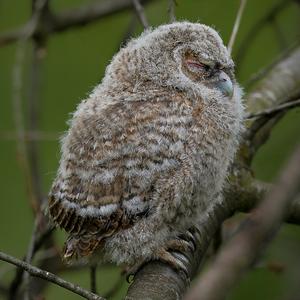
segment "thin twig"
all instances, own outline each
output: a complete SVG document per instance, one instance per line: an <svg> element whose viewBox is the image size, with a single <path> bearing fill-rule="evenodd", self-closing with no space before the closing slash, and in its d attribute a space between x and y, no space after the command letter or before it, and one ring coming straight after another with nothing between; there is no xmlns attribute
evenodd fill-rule
<svg viewBox="0 0 300 300"><path fill-rule="evenodd" d="M16 56L12 74L13 93L12 94L13 116L17 138L18 138L17 146L18 154L23 157L26 157L26 146L24 142L24 125L22 110L22 79L23 65L25 53L25 41L20 41L16 51Z"/></svg>
<svg viewBox="0 0 300 300"><path fill-rule="evenodd" d="M140 21L144 28L145 29L146 29L150 26L149 25L148 21L144 12L144 9L139 0L132 0L135 10L136 13Z"/></svg>
<svg viewBox="0 0 300 300"><path fill-rule="evenodd" d="M233 46L238 32L241 20L244 10L247 0L240 0L240 4L239 8L235 21L231 36L227 47L228 49L229 54L233 53L232 52Z"/></svg>
<svg viewBox="0 0 300 300"><path fill-rule="evenodd" d="M197 281L196 285L190 291L185 298L185 300L194 300L199 299L199 295L206 300L217 300L224 299L235 283L241 279L243 273L250 267L262 250L275 234L278 230L281 223L288 213L290 205L297 195L300 188L299 184L300 178L300 146L298 146L287 165L282 172L279 179L274 187L267 195L263 201L242 224L237 232L234 236L221 250L215 261L201 277Z"/></svg>
<svg viewBox="0 0 300 300"><path fill-rule="evenodd" d="M12 77L12 90L13 88L12 96L12 111L15 127L17 138L17 144L16 142L18 160L20 167L25 179L28 196L32 208L35 210L35 206L36 202L35 200L35 196L33 192L33 184L32 179L30 175L30 170L27 151L27 148L24 137L25 130L24 126L22 102L22 89L23 87L22 82L22 78L24 59L25 55L26 39L19 42L16 52L16 56L15 63L13 68Z"/></svg>
<svg viewBox="0 0 300 300"><path fill-rule="evenodd" d="M292 101L279 105L275 107L271 108L255 113L246 115L246 119L251 119L261 117L270 116L274 116L274 115L291 109L296 107L300 106L300 99L298 99L293 101Z"/></svg>
<svg viewBox="0 0 300 300"><path fill-rule="evenodd" d="M298 47L286 57L277 63L260 82L251 93L247 95L246 100L249 113L254 113L280 105L300 98L299 80L300 76L300 48ZM261 117L253 120L247 130L245 131L244 136L247 141L247 148L250 154L249 159L251 160L253 156L257 151L267 140L270 135L272 129L276 123L284 114L284 112L280 112L271 118L269 117Z"/></svg>
<svg viewBox="0 0 300 300"><path fill-rule="evenodd" d="M44 47L44 40L42 43L40 39L34 39L33 45L32 56L32 61L31 65L30 84L28 104L28 121L29 131L35 132L38 129L40 112L40 105L41 99L40 94L41 70L41 64L44 57L45 50ZM36 202L37 200L36 206L39 212L42 202L43 198L42 183L42 177L40 173L39 155L38 148L38 144L36 140L29 140L28 143L28 158L30 170L30 174L32 178L33 186L33 193L34 191Z"/></svg>
<svg viewBox="0 0 300 300"><path fill-rule="evenodd" d="M46 227L41 233L40 231L39 235L35 238L31 256L33 257L36 252L43 246L45 242L49 240L49 238L54 230L54 226L46 226ZM10 294L9 292L10 298L11 300L15 299L23 279L23 277L24 269L20 268L16 269L16 274L11 283L9 288ZM23 260L26 260L26 256L25 256Z"/></svg>
<svg viewBox="0 0 300 300"><path fill-rule="evenodd" d="M293 51L299 46L300 42L300 38L298 37L297 41L295 42L279 55L268 65L252 75L251 76L243 85L245 89L247 89L264 77L273 67L288 56Z"/></svg>
<svg viewBox="0 0 300 300"><path fill-rule="evenodd" d="M32 17L28 24L25 28L24 34L22 38L19 42L19 47L17 48L15 65L13 69L13 95L12 99L13 107L13 113L15 126L18 137L17 144L17 150L21 168L24 174L24 177L27 183L27 188L31 205L34 211L38 210L36 205L37 201L37 196L34 189L35 183L31 175L31 168L29 159L28 154L28 150L24 138L25 134L24 123L22 112L22 70L24 59L26 42L30 37L34 31L37 26L43 8L46 4L48 0L38 0L36 4L36 10L33 12Z"/></svg>
<svg viewBox="0 0 300 300"><path fill-rule="evenodd" d="M293 1L291 0L281 0L281 1L277 3L260 19L255 24L248 33L249 34L244 35L243 39L240 45L241 45L236 53L235 60L236 66L238 67L236 71L238 72L241 68L242 62L247 51L250 47L251 43L252 45L254 40L258 35L258 34L269 22L271 20L285 8Z"/></svg>
<svg viewBox="0 0 300 300"><path fill-rule="evenodd" d="M25 260L26 263L31 264L34 254L35 241L36 241L38 231L39 223L39 217L38 213L34 223L34 224L30 241L27 252ZM24 291L24 300L29 300L30 298L30 277L28 272L25 272L23 275Z"/></svg>
<svg viewBox="0 0 300 300"><path fill-rule="evenodd" d="M172 23L176 21L176 17L175 10L176 4L177 6L176 0L169 0L168 4L168 8L169 22Z"/></svg>
<svg viewBox="0 0 300 300"><path fill-rule="evenodd" d="M75 284L68 282L52 273L49 272L38 268L18 259L5 253L1 252L0 253L0 260L5 261L16 266L21 268L28 272L32 276L40 278L53 283L62 287L66 289L87 299L94 300L103 300L106 298L103 298L95 294L90 292Z"/></svg>
<svg viewBox="0 0 300 300"><path fill-rule="evenodd" d="M249 149L253 150L253 155L255 154L259 147L261 147L267 140L272 130L277 123L284 117L285 113L289 110L300 106L300 91L289 99L286 99L286 101L279 105L272 107L253 113L251 113L245 116L245 120L252 120L250 125L245 133L244 137L249 141L251 141L249 145Z"/></svg>
<svg viewBox="0 0 300 300"><path fill-rule="evenodd" d="M95 264L90 267L90 276L91 288L91 292L95 293L96 295L97 291L97 265Z"/></svg>

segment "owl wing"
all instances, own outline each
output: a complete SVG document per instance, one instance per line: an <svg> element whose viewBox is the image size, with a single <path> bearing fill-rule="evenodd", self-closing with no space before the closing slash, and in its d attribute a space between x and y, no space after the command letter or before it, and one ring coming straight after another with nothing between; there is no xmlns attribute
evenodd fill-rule
<svg viewBox="0 0 300 300"><path fill-rule="evenodd" d="M62 143L62 157L57 177L54 183L49 196L49 210L52 220L71 234L65 253L72 253L73 244L78 244L79 239L83 250L79 256L83 256L93 251L104 238L113 234L120 229L129 227L136 223L139 219L153 213L157 206L157 198L158 188L166 177L171 176L181 165L181 154L183 150L185 136L190 121L188 111L184 118L182 107L175 101L166 96L145 101L133 101L112 104L98 111L92 99L86 102L80 112L76 113L69 131Z"/></svg>

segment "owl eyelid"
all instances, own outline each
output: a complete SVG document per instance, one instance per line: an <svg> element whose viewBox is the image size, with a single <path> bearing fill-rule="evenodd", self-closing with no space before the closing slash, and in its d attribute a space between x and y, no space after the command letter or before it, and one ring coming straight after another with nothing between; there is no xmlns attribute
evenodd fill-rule
<svg viewBox="0 0 300 300"><path fill-rule="evenodd" d="M197 61L191 60L187 60L186 62L188 66L193 67L197 67L195 68L201 69L207 71L209 71L211 68L212 67L208 65Z"/></svg>

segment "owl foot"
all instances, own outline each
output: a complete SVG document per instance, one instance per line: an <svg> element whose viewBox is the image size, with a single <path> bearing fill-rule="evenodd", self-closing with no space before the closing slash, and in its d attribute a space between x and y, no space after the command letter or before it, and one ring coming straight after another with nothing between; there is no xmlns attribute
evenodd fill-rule
<svg viewBox="0 0 300 300"><path fill-rule="evenodd" d="M181 238L170 240L168 241L165 247L167 249L172 251L177 251L184 254L185 253L190 250L191 251L193 252L195 250L195 246L194 243L190 242L188 238L188 237L185 236L183 235L179 237Z"/></svg>
<svg viewBox="0 0 300 300"><path fill-rule="evenodd" d="M191 231L187 231L185 234L179 235L181 237L170 240L162 247L158 249L154 255L156 259L171 266L174 270L179 271L183 271L188 277L188 271L186 266L187 262L187 258L184 256L188 252L194 252L196 248L196 241ZM124 270L126 277L127 282L130 283L136 274L142 266L149 262L148 260L144 260L136 263L132 266Z"/></svg>
<svg viewBox="0 0 300 300"><path fill-rule="evenodd" d="M156 255L158 260L169 265L171 267L176 271L183 271L187 277L189 273L187 268L186 265L188 261L184 254L184 252L188 249L190 249L188 245L186 244L179 244L174 242L172 246L175 246L181 249L168 248L161 248L157 251ZM172 251L172 253L170 252L168 251Z"/></svg>
<svg viewBox="0 0 300 300"><path fill-rule="evenodd" d="M186 266L187 258L183 255L188 251L194 251L194 246L190 243L184 240L175 239L170 241L163 247L158 249L155 254L155 259L167 264L177 271L183 271L187 277L188 275L188 270ZM123 270L126 275L126 279L128 283L131 283L135 275L145 264L149 262L148 260L144 260L136 263L132 266ZM173 251L171 252L168 251Z"/></svg>

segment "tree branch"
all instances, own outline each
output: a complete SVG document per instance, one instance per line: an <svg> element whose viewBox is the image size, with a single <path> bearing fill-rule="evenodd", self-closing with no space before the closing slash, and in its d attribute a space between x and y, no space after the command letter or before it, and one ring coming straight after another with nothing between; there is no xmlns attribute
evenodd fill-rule
<svg viewBox="0 0 300 300"><path fill-rule="evenodd" d="M296 150L285 169L283 171L276 185L268 194L265 199L259 206L241 225L238 231L230 241L223 247L212 265L204 275L199 278L196 285L186 296L184 300L194 300L199 299L199 295L206 300L216 300L225 299L225 297L237 281L239 281L245 270L250 267L260 253L262 248L274 237L274 233L278 231L280 225L288 211L291 204L299 191L300 171L300 145Z"/></svg>
<svg viewBox="0 0 300 300"><path fill-rule="evenodd" d="M287 101L300 92L300 48L298 47L285 58L278 62L266 75L260 82L257 86L246 98L246 105L250 113L254 113L259 111L263 109L267 109L275 106L279 104Z"/></svg>
<svg viewBox="0 0 300 300"><path fill-rule="evenodd" d="M271 185L253 180L246 184L244 183L250 179L243 178L241 182L236 181L236 184L231 184L225 191L225 196L223 200L212 205L207 213L203 216L194 233L194 241L196 248L194 252L189 252L184 254L185 259L183 262L188 270L189 279L183 274L175 271L166 264L158 261L152 261L147 264L137 273L131 286L129 287L126 299L131 300L147 299L156 300L170 300L182 298L189 285L190 280L194 277L205 257L206 252L210 243L218 229L224 221L233 215L235 211L247 212L261 202L261 200L269 189ZM287 223L300 224L300 198L294 201L290 207L290 211L286 218Z"/></svg>
<svg viewBox="0 0 300 300"><path fill-rule="evenodd" d="M176 17L175 10L176 4L177 6L176 0L169 0L168 3L168 8L169 22L172 23L176 21Z"/></svg>
<svg viewBox="0 0 300 300"><path fill-rule="evenodd" d="M30 273L31 276L38 277L42 279L46 280L62 287L66 289L87 299L94 300L103 300L105 299L101 297L84 289L77 285L69 282L57 276L52 273L42 270L27 263L11 256L2 252L0 252L0 260L5 261L9 263L19 267Z"/></svg>
<svg viewBox="0 0 300 300"><path fill-rule="evenodd" d="M238 32L241 20L246 4L247 0L240 0L240 5L238 11L233 28L229 42L227 47L228 49L229 54L233 53L232 52L233 46Z"/></svg>
<svg viewBox="0 0 300 300"><path fill-rule="evenodd" d="M268 74L271 69L281 61L285 59L298 47L299 47L300 39L297 40L291 45L276 57L273 62L259 70L259 71L253 74L244 84L244 88L248 88L252 86L255 83L262 79Z"/></svg>
<svg viewBox="0 0 300 300"><path fill-rule="evenodd" d="M241 43L241 45L237 52L237 54L235 58L236 65L238 66L238 70L237 71L241 69L242 62L249 46L253 43L254 39L258 36L258 34L262 28L269 23L269 21L273 19L294 0L280 0L282 1L278 2L263 16L258 21L244 37Z"/></svg>
<svg viewBox="0 0 300 300"><path fill-rule="evenodd" d="M133 6L134 4L135 11L140 21L144 28L145 29L149 28L149 24L145 14L144 11L144 9L139 0L132 0Z"/></svg>
<svg viewBox="0 0 300 300"><path fill-rule="evenodd" d="M46 53L45 44L46 41L43 39L34 39L32 53L32 60L30 74L30 82L28 94L28 108L27 112L28 126L30 132L36 132L38 129L40 116L41 88L41 73L42 63ZM40 173L40 164L39 157L38 144L36 140L27 140L28 157L31 179L32 177L33 186L32 186L36 201L37 214L40 213L40 207L42 203L43 199L42 182L42 177Z"/></svg>
<svg viewBox="0 0 300 300"><path fill-rule="evenodd" d="M300 95L300 48L298 47L286 57L277 63L266 75L259 83L256 87L246 98L246 105L250 115L252 115L258 112L275 108L283 103L299 99ZM244 133L245 145L249 154L249 159L251 159L257 151L267 140L273 127L284 115L284 110L274 115L263 116L250 120L246 132Z"/></svg>
<svg viewBox="0 0 300 300"><path fill-rule="evenodd" d="M55 14L49 10L45 13L40 21L43 24L40 26L32 25L32 20L17 29L11 31L5 32L0 35L0 46L7 45L25 37L25 35L30 37L37 36L45 36L53 33L67 30L74 27L83 26L102 18L107 17L132 7L132 0L102 0L104 1L99 1L86 5L84 5L78 8L71 9L61 12ZM140 0L142 5L155 0Z"/></svg>
<svg viewBox="0 0 300 300"><path fill-rule="evenodd" d="M276 106L272 108L266 109L262 111L255 113L246 115L245 119L251 119L261 117L271 117L279 113L284 112L293 108L298 107L300 106L300 99L299 99L292 101Z"/></svg>
<svg viewBox="0 0 300 300"><path fill-rule="evenodd" d="M44 245L46 241L48 241L51 235L54 230L54 227L50 226L46 226L46 228L44 228L42 232L37 232L36 236L35 237L32 241L33 245L30 245L30 256L33 257L38 250ZM13 279L10 285L9 290L10 299L15 299L18 293L21 284L23 279L24 269L20 268L19 267L16 271L15 277ZM27 254L23 260L25 260L28 255L28 252Z"/></svg>
<svg viewBox="0 0 300 300"><path fill-rule="evenodd" d="M177 272L168 265L158 261L151 261L139 270L139 272L135 275L134 280L128 290L126 300L136 300L145 299L158 300L162 299L167 300L181 299L186 290L189 285L190 280L196 273L204 257L211 240L214 236L219 226L227 217L233 213L231 207L224 201L216 201L210 208L206 214L202 217L201 222L193 231L195 251L190 250L182 255L182 261L187 268L189 277L187 278L185 274L181 272Z"/></svg>

